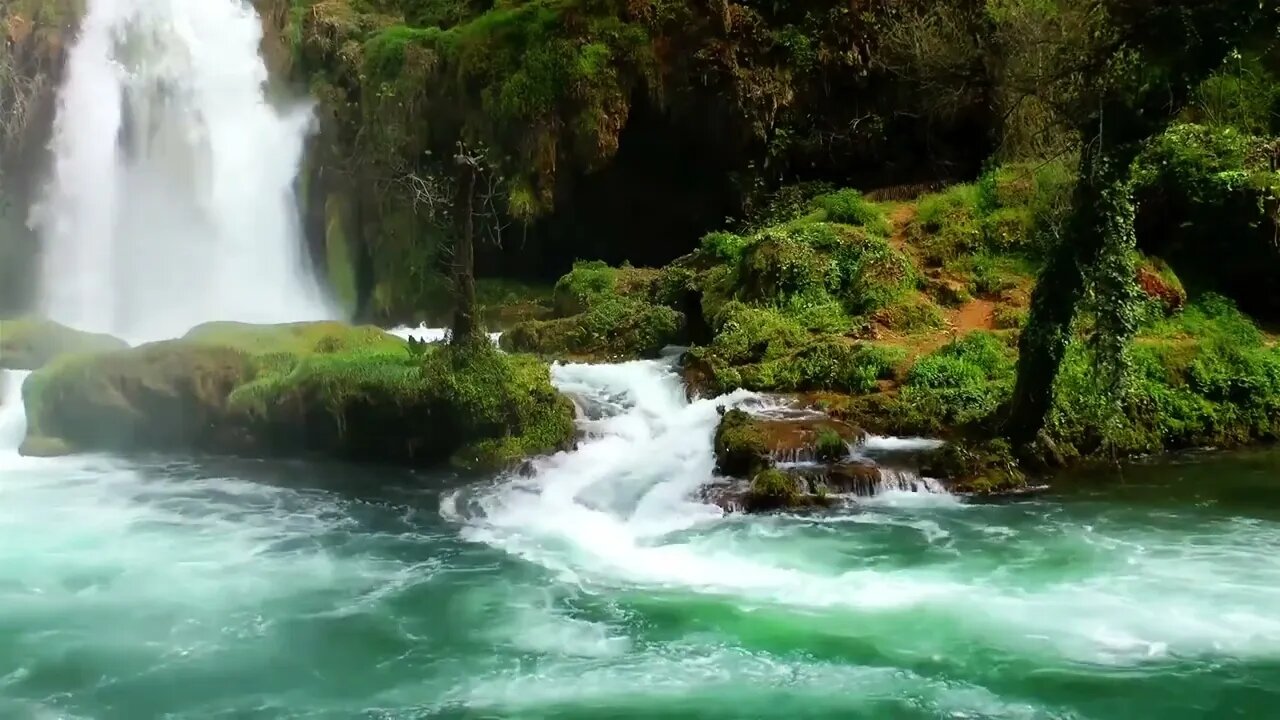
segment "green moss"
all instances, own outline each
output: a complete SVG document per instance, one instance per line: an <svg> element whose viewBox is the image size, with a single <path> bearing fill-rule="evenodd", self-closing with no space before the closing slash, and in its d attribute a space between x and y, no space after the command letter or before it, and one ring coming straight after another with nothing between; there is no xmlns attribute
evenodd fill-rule
<svg viewBox="0 0 1280 720"><path fill-rule="evenodd" d="M770 468L761 471L754 476L744 501L747 509L753 512L792 508L803 504L803 496L795 478L778 469Z"/></svg>
<svg viewBox="0 0 1280 720"><path fill-rule="evenodd" d="M98 353L127 348L127 343L110 335L82 332L49 320L28 317L0 321L0 367L8 369L36 370L63 354Z"/></svg>
<svg viewBox="0 0 1280 720"><path fill-rule="evenodd" d="M1130 387L1127 396L1117 394L1114 387L1100 387L1087 348L1079 342L1070 348L1055 388L1055 403L1049 427L1054 438L1077 453L1088 454L1104 451L1123 454L1142 453L1197 446L1232 446L1280 437L1280 348L1270 344L1254 324L1223 297L1211 295L1196 299L1181 313L1144 328L1131 351Z"/></svg>
<svg viewBox="0 0 1280 720"><path fill-rule="evenodd" d="M925 457L921 464L921 472L930 477L947 481L950 486L957 491L983 495L1003 493L1017 490L1026 487L1026 475L1021 471L1008 443L998 439L979 443L949 443Z"/></svg>
<svg viewBox="0 0 1280 720"><path fill-rule="evenodd" d="M455 463L467 466L502 466L525 457L567 447L575 435L572 403L553 388L547 366L531 357L500 353L486 342L471 347L457 348L445 347L428 356L420 374L425 385L421 390L428 404L447 408L448 421L455 424L445 434L457 437L462 445L451 454Z"/></svg>
<svg viewBox="0 0 1280 720"><path fill-rule="evenodd" d="M865 343L854 343L840 336L810 333L786 315L778 311L731 303L722 314L718 331L710 345L691 349L689 361L706 388L714 392L726 392L739 388L763 391L832 390L861 393L877 390L879 380L891 377L904 355L901 350Z"/></svg>
<svg viewBox="0 0 1280 720"><path fill-rule="evenodd" d="M572 404L552 387L547 366L530 357L503 354L486 342L460 349L447 346L414 349L375 328L348 328L331 322L262 327L216 322L196 329L186 338L103 354L66 356L34 374L24 388L32 438L58 440L77 450L195 450L243 455L315 455L395 463L432 464L449 461L465 465L503 466L527 456L566 447L574 436Z"/></svg>
<svg viewBox="0 0 1280 720"><path fill-rule="evenodd" d="M330 195L325 202L324 214L325 218L325 256L328 281L334 296L338 301L346 317L354 317L359 301L357 287L355 263L353 257L353 246L349 237L350 217L347 200L339 195Z"/></svg>
<svg viewBox="0 0 1280 720"><path fill-rule="evenodd" d="M344 352L377 350L392 353L404 352L405 341L373 326L353 326L337 322L306 322L272 325L266 325L222 321L202 324L189 331L182 339L197 345L234 348L255 356L267 356L285 354L302 357L314 354L330 354Z"/></svg>
<svg viewBox="0 0 1280 720"><path fill-rule="evenodd" d="M925 296L919 295L891 305L880 310L874 316L877 321L888 329L907 334L940 330L946 322L941 310Z"/></svg>
<svg viewBox="0 0 1280 720"><path fill-rule="evenodd" d="M739 409L730 409L724 413L715 433L713 446L717 462L716 469L722 475L745 478L754 476L762 470L772 465L767 437L756 418Z"/></svg>
<svg viewBox="0 0 1280 720"><path fill-rule="evenodd" d="M815 441L815 454L818 459L825 462L834 462L845 459L849 454L848 446L838 432L831 428L823 427L818 430Z"/></svg>
<svg viewBox="0 0 1280 720"><path fill-rule="evenodd" d="M822 211L827 221L861 227L876 235L888 236L890 231L889 222L882 209L874 203L866 199L857 190L845 189L816 198L812 205Z"/></svg>
<svg viewBox="0 0 1280 720"><path fill-rule="evenodd" d="M749 243L748 239L736 234L725 232L713 232L704 236L700 243L700 250L706 255L721 261L731 263L737 263Z"/></svg>
<svg viewBox="0 0 1280 720"><path fill-rule="evenodd" d="M994 310L993 323L996 329L1006 330L1010 329L1015 330L1020 329L1025 325L1028 315L1028 311L1023 308L1004 306L999 306Z"/></svg>
<svg viewBox="0 0 1280 720"><path fill-rule="evenodd" d="M654 287L660 272L652 269L626 267L614 268L601 261L581 261L574 264L572 270L557 281L552 294L552 304L557 317L569 317L583 313L599 303L619 298L635 299L649 301L654 295Z"/></svg>
<svg viewBox="0 0 1280 720"><path fill-rule="evenodd" d="M612 360L641 357L656 357L664 347L679 342L683 335L684 315L670 308L619 296L610 296L594 301L589 309L577 315L549 320L535 320L518 323L505 332L500 341L504 349L553 357L606 360Z"/></svg>

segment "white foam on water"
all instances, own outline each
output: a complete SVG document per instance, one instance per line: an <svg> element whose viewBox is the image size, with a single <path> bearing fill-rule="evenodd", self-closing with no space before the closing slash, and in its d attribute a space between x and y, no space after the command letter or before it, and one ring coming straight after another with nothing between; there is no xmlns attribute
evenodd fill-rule
<svg viewBox="0 0 1280 720"><path fill-rule="evenodd" d="M885 522L849 523L834 550L828 537L819 542L802 530L811 523L800 517L771 520L782 523L771 538L741 532L761 519L723 518L720 510L699 500L696 491L711 478L714 463L711 442L718 419L717 406L759 402L750 393L690 402L670 365L656 360L612 365L561 365L553 367L553 380L562 391L588 400L605 415L590 422L592 434L574 451L535 461L533 476L511 477L445 501L443 513L463 524L463 535L545 567L569 583L711 595L734 602L827 612L862 628L893 626L865 616L896 617L906 612L919 628L940 627L1033 654L1098 663L1135 663L1180 654L1214 652L1280 656L1280 618L1268 609L1280 606L1280 561L1258 557L1256 549L1280 543L1279 527L1242 528L1213 539L1208 548L1185 548L1180 537L1156 533L1136 541L1125 537L1142 529L1116 528L1113 550L1097 550L1095 530L1055 520L1006 538L1018 560L1012 565L988 563L982 554L965 558L957 532L993 543L991 534L978 532L986 508L966 505L944 492L889 492L868 502L874 512L895 513L899 523L921 529L923 543L946 555L929 561L891 565L857 561L896 551L875 544ZM1053 551L1081 557L1080 566L1057 578L1036 564ZM935 447L936 440L872 438L873 446L897 449ZM923 633L911 641L925 646L935 641ZM858 503L841 512L857 513L866 503Z"/></svg>
<svg viewBox="0 0 1280 720"><path fill-rule="evenodd" d="M945 441L933 438L868 435L857 447L857 449L874 452L913 452L933 450L943 446Z"/></svg>
<svg viewBox="0 0 1280 720"><path fill-rule="evenodd" d="M450 332L448 328L432 327L425 324L417 326L398 326L385 331L389 334L407 340L411 337L421 342L432 343L444 342L449 338ZM492 332L487 335L493 343L497 344L502 334L501 332Z"/></svg>
<svg viewBox="0 0 1280 720"><path fill-rule="evenodd" d="M267 69L259 53L263 27L251 3L229 0L89 0L78 38L70 51L52 141L54 172L42 201L32 212L31 223L42 235L44 261L41 291L44 313L76 328L110 333L136 341L178 336L203 321L285 322L328 318L331 312L305 260L294 186L313 119L308 103L275 108L266 99Z"/></svg>

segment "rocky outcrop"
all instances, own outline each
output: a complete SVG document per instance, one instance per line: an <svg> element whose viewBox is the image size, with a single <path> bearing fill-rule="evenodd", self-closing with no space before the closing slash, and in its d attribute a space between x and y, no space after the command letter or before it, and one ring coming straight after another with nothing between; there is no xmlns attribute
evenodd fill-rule
<svg viewBox="0 0 1280 720"><path fill-rule="evenodd" d="M46 319L29 317L9 320L0 320L0 368L15 370L36 370L63 354L97 353L124 349L129 346L122 340L106 334L83 332Z"/></svg>
<svg viewBox="0 0 1280 720"><path fill-rule="evenodd" d="M40 190L49 161L47 148L51 134L56 105L56 94L65 63L66 51L74 35L82 4L74 0L8 0L0 4L0 313L14 312L29 306L35 289L39 253L37 239L27 226L28 211Z"/></svg>
<svg viewBox="0 0 1280 720"><path fill-rule="evenodd" d="M29 423L25 449L33 454L88 451L194 451L245 456L314 456L415 465L507 466L526 456L560 449L573 442L573 405L551 386L548 367L530 357L504 355L485 342L474 347L413 346L374 327L353 327L335 323L303 323L275 326L219 323L198 327L184 338L105 353L65 356L33 374L23 388Z"/></svg>

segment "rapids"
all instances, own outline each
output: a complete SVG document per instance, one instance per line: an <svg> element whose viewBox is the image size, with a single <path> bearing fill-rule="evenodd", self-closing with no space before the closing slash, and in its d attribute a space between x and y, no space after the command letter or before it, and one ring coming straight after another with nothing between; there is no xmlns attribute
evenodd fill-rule
<svg viewBox="0 0 1280 720"><path fill-rule="evenodd" d="M750 394L688 403L669 364L557 365L554 380L587 410L577 451L539 460L533 474L481 477L301 463L91 456L53 460L22 459L7 447L0 459L0 717L29 718L726 718L1169 718L1265 717L1280 700L1280 513L1279 454L1199 455L1078 478L1045 495L998 503L974 503L939 494L890 492L815 516L725 516L692 492L709 478L716 403L761 407ZM866 450L882 453L905 441L873 438ZM4 403L5 442L20 418Z"/></svg>

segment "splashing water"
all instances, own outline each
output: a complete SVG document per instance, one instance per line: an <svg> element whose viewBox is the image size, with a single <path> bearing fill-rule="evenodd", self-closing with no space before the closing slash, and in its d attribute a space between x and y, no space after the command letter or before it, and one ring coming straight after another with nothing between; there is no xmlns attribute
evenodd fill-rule
<svg viewBox="0 0 1280 720"><path fill-rule="evenodd" d="M890 492L816 515L724 516L693 491L710 476L717 404L767 409L750 393L688 403L670 364L639 363L555 366L554 381L584 408L579 449L536 461L532 474L476 479L338 465L88 457L26 463L0 452L0 717L163 718L261 717L318 720L492 717L554 719L972 718L1117 720L1149 715L1175 720L1268 716L1280 699L1280 565L1269 549L1280 543L1280 453L1131 469L1124 480L1000 504L969 504L946 494Z"/></svg>
<svg viewBox="0 0 1280 720"><path fill-rule="evenodd" d="M22 385L30 372L20 371L0 370L0 454L15 452L21 443L26 431L26 417L21 392Z"/></svg>
<svg viewBox="0 0 1280 720"><path fill-rule="evenodd" d="M42 281L43 310L50 316L74 327L140 340L178 336L194 325L210 319L277 322L327 318L329 310L305 263L293 186L313 118L305 104L279 110L268 104L264 91L268 73L259 53L262 26L250 3L235 0L90 0L60 93L53 144L54 176L31 220L42 236L45 258Z"/></svg>

